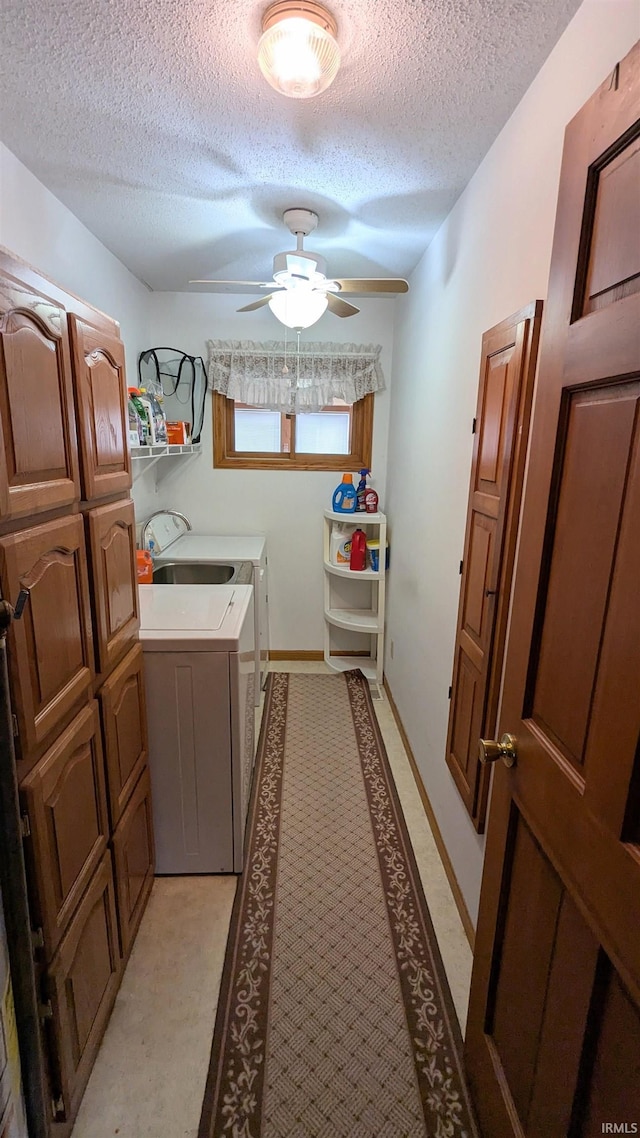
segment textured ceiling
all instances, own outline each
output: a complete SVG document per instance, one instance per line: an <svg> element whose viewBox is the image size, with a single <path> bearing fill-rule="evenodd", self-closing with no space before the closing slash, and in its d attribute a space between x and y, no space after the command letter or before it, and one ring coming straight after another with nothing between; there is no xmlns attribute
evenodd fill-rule
<svg viewBox="0 0 640 1138"><path fill-rule="evenodd" d="M191 277L270 279L272 256L294 243L280 220L284 208L301 206L316 209L321 222L306 246L326 256L331 276L408 275L578 6L578 0L333 0L327 4L337 20L343 64L333 85L316 99L297 101L278 95L263 80L255 59L264 0L4 0L0 49L0 139L135 275L155 289L184 290Z"/></svg>

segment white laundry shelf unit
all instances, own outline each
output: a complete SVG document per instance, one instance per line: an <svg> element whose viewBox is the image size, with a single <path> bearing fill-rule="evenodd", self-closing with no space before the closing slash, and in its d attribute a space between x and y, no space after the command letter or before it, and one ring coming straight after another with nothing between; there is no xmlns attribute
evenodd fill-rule
<svg viewBox="0 0 640 1138"><path fill-rule="evenodd" d="M131 448L131 455L132 459L151 459L169 456L198 453L201 449L201 444L188 443L186 444L173 444L159 443L157 444L145 445Z"/></svg>
<svg viewBox="0 0 640 1138"><path fill-rule="evenodd" d="M181 456L198 456L202 451L202 443L174 444L168 444L160 443L130 448L131 459L135 462L134 471L134 481L143 471L147 472L155 467L156 486L168 474L174 469L174 464L160 461L168 457L174 458Z"/></svg>
<svg viewBox="0 0 640 1138"><path fill-rule="evenodd" d="M324 592L324 660L333 671L341 671L360 668L368 680L381 684L383 676L384 654L384 636L386 536L387 521L384 513L348 513L325 510L323 542ZM347 566L333 564L330 560L331 536L333 524L343 523L364 529L368 539L379 539L379 570L354 571ZM333 586L335 578L347 579L357 584L369 584L370 598L368 604L361 607L337 607L334 603ZM369 650L366 656L344 654L333 654L331 633L333 627L369 636Z"/></svg>

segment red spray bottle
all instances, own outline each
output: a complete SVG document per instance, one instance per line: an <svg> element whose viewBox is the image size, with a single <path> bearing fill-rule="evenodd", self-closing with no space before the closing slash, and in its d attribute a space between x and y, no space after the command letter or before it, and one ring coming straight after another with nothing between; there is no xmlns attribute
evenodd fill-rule
<svg viewBox="0 0 640 1138"><path fill-rule="evenodd" d="M366 566L366 536L363 530L357 528L352 535L351 542L350 565L350 569L360 571L364 570Z"/></svg>

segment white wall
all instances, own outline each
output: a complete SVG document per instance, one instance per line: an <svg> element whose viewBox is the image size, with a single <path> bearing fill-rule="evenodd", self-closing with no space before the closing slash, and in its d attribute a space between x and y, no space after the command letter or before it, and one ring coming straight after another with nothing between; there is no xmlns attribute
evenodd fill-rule
<svg viewBox="0 0 640 1138"><path fill-rule="evenodd" d="M185 511L197 532L226 534L266 533L268 537L272 649L322 650L323 635L322 510L330 506L332 493L341 476L333 472L242 471L227 469L213 469L211 396L207 396L202 454L196 459L163 459L157 493L153 484L158 468L137 475L133 490L139 519L164 505ZM166 345L206 358L207 339L282 340L283 328L268 310L239 315L236 310L249 298L214 294L154 293L150 302L150 340L146 347ZM355 300L362 312L342 322L328 313L302 336L302 340L382 344L381 361L388 389L375 395L372 482L384 503L394 311L403 300ZM288 333L295 350L295 333Z"/></svg>
<svg viewBox="0 0 640 1138"><path fill-rule="evenodd" d="M477 915L484 842L475 833L444 761L459 585L458 565L462 554L472 445L471 424L476 401L482 332L534 299L546 297L564 127L640 35L639 0L586 0L467 187L412 276L408 303L397 311L388 465L388 511L391 523L392 567L389 575L386 673L470 914Z"/></svg>
<svg viewBox="0 0 640 1138"><path fill-rule="evenodd" d="M0 142L0 244L52 279L56 283L119 321L126 351L127 369L130 376L135 376L137 355L147 342L147 308L150 292L4 145Z"/></svg>

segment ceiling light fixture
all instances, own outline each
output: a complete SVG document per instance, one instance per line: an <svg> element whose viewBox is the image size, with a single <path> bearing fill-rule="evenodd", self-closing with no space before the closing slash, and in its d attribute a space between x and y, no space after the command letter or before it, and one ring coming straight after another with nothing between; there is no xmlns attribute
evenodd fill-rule
<svg viewBox="0 0 640 1138"><path fill-rule="evenodd" d="M271 86L284 95L294 98L310 98L324 91L336 76L340 62L340 52L336 37L337 23L327 10L313 0L280 0L267 9L262 20L262 34L258 46L258 62L262 72Z"/></svg>
<svg viewBox="0 0 640 1138"><path fill-rule="evenodd" d="M326 310L328 302L326 294L319 292L300 289L286 289L271 296L268 302L269 307L278 320L287 327L296 330L307 328L317 322Z"/></svg>

